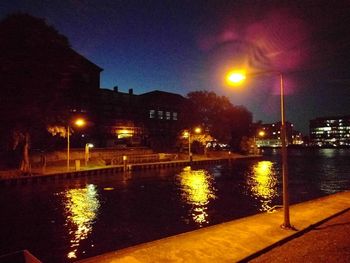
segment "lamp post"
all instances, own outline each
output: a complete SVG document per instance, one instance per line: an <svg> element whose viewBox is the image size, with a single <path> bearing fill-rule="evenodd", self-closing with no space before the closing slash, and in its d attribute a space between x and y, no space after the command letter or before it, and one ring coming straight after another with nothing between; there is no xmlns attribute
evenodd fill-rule
<svg viewBox="0 0 350 263"><path fill-rule="evenodd" d="M68 123L67 128L67 171L71 170L70 169L70 126ZM84 119L80 118L78 118L72 123L76 126L81 127L85 125L86 123Z"/></svg>
<svg viewBox="0 0 350 263"><path fill-rule="evenodd" d="M256 138L258 137L261 141L262 139L265 135L265 131L263 130L259 130L261 131L255 132L254 137L254 146L257 148L259 148L258 142ZM260 152L258 151L257 151L258 153Z"/></svg>
<svg viewBox="0 0 350 263"><path fill-rule="evenodd" d="M192 156L191 149L191 133L189 131L185 131L183 135L185 138L188 138L188 155L189 161L192 161L192 158L191 154Z"/></svg>
<svg viewBox="0 0 350 263"><path fill-rule="evenodd" d="M67 129L67 171L69 171L70 167L70 127L68 124Z"/></svg>
<svg viewBox="0 0 350 263"><path fill-rule="evenodd" d="M90 143L86 143L85 148L85 166L86 168L90 157L90 153L89 149L94 147L94 145Z"/></svg>
<svg viewBox="0 0 350 263"><path fill-rule="evenodd" d="M282 169L283 191L283 203L284 219L283 224L280 226L285 229L291 229L293 228L290 223L289 206L289 201L288 178L287 153L286 142L286 138L285 113L284 90L284 86L283 73L274 71L269 71L265 72L260 72L250 75L252 76L256 76L268 74L279 74L280 90L280 102L281 124L281 141ZM226 82L230 85L238 85L242 83L246 79L246 75L244 71L230 71L226 77Z"/></svg>
<svg viewBox="0 0 350 263"><path fill-rule="evenodd" d="M191 163L192 159L191 144L191 131L189 130L187 131L185 131L183 135L186 139L187 136L188 140L188 150L189 160ZM196 127L194 130L194 132L198 134L201 133L201 129L200 127Z"/></svg>

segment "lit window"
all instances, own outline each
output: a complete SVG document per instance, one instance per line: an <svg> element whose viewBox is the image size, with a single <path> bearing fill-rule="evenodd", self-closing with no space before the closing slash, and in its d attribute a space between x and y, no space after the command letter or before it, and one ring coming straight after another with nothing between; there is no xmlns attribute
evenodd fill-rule
<svg viewBox="0 0 350 263"><path fill-rule="evenodd" d="M163 111L158 111L158 119L163 119Z"/></svg>
<svg viewBox="0 0 350 263"><path fill-rule="evenodd" d="M173 112L173 120L177 120L178 117L177 112Z"/></svg>
<svg viewBox="0 0 350 263"><path fill-rule="evenodd" d="M171 119L171 115L170 112L166 112L166 120L170 120Z"/></svg>
<svg viewBox="0 0 350 263"><path fill-rule="evenodd" d="M155 110L150 110L149 113L149 118L153 119L154 117L155 119Z"/></svg>

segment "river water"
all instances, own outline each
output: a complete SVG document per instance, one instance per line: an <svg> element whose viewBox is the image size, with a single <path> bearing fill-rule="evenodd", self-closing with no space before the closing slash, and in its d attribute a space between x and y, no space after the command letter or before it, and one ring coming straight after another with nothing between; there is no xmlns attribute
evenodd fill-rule
<svg viewBox="0 0 350 263"><path fill-rule="evenodd" d="M237 160L228 165L199 166L121 173L113 175L92 177L24 185L1 187L0 207L1 211L0 224L0 255L22 249L27 249L44 262L70 262L145 242L262 212L271 211L275 206L282 204L280 156L278 150L265 150L263 158L251 160ZM289 149L288 153L290 200L292 204L350 189L350 149L309 149L297 150Z"/></svg>

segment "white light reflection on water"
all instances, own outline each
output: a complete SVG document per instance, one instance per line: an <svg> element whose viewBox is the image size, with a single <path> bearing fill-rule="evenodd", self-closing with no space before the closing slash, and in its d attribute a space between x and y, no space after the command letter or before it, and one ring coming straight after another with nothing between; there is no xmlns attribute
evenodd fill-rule
<svg viewBox="0 0 350 263"><path fill-rule="evenodd" d="M70 239L70 247L71 251L67 254L67 258L77 258L76 252L77 253L80 241L86 239L91 232L93 227L93 224L97 216L99 207L100 207L100 202L98 198L98 193L95 185L89 183L85 188L75 189L69 189L61 194L65 197L63 201L64 203L66 219L66 227L68 228Z"/></svg>
<svg viewBox="0 0 350 263"><path fill-rule="evenodd" d="M277 186L277 176L275 171L273 168L273 163L269 161L260 161L253 166L251 171L247 172L247 185L249 189L256 199L261 202L261 208L258 209L261 211L270 211L272 202L274 198L278 195Z"/></svg>
<svg viewBox="0 0 350 263"><path fill-rule="evenodd" d="M204 225L209 223L208 219L208 215L207 211L210 200L216 198L215 194L216 190L213 186L213 182L214 178L205 170L192 170L191 167L185 167L179 175L183 199L189 204L192 205L191 211L190 212L193 219L200 227Z"/></svg>

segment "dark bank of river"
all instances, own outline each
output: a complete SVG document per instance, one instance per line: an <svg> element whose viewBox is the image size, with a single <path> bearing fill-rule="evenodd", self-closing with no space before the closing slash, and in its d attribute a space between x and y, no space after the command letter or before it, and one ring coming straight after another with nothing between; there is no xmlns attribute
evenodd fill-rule
<svg viewBox="0 0 350 263"><path fill-rule="evenodd" d="M1 211L0 230L0 254L22 249L27 249L44 262L68 262L176 234L266 211L281 203L281 195L280 156L278 150L265 150L263 159L238 160L229 165L195 166L191 167L129 172L106 176L97 176L67 180L50 181L34 184L1 187L0 207ZM296 203L337 192L350 189L350 149L288 149L288 156L291 202Z"/></svg>

